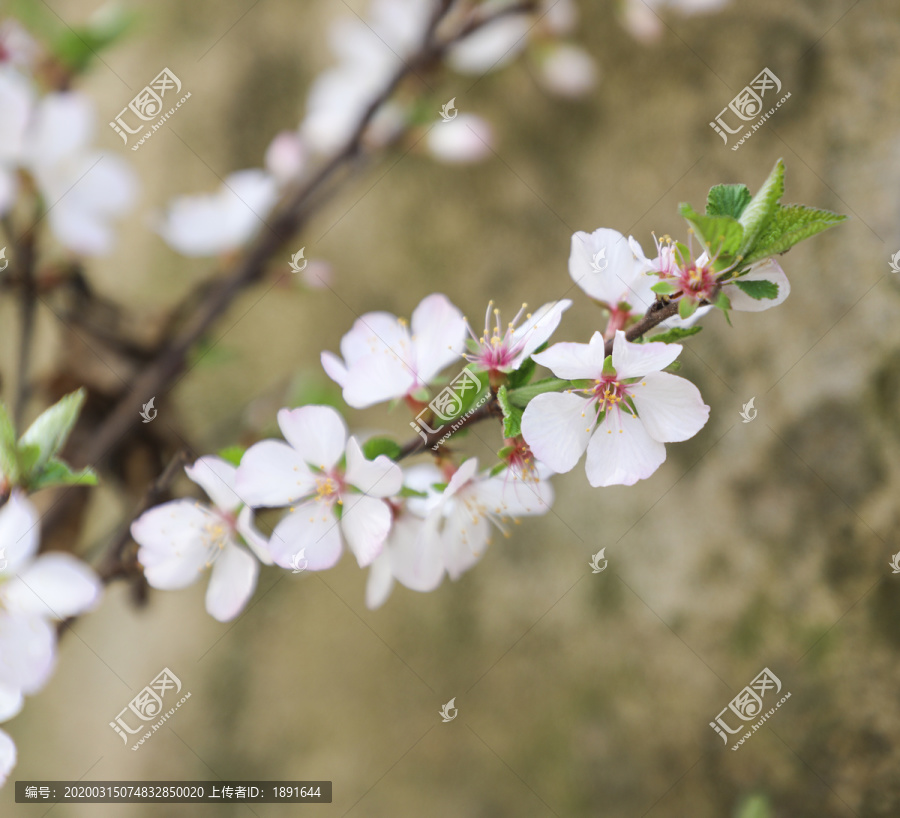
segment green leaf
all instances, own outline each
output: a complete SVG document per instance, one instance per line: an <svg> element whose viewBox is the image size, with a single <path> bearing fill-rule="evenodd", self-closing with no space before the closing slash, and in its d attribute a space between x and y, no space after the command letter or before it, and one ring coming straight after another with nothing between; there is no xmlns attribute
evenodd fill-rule
<svg viewBox="0 0 900 818"><path fill-rule="evenodd" d="M4 404L0 403L0 480L4 477L13 485L17 483L19 476L16 437L13 423Z"/></svg>
<svg viewBox="0 0 900 818"><path fill-rule="evenodd" d="M765 795L759 794L755 794L743 799L735 814L735 818L771 818L772 814L770 801Z"/></svg>
<svg viewBox="0 0 900 818"><path fill-rule="evenodd" d="M530 357L529 356L518 369L508 374L508 385L510 389L513 389L525 386L531 379L538 364ZM536 354L547 348L550 345L546 342L532 354Z"/></svg>
<svg viewBox="0 0 900 818"><path fill-rule="evenodd" d="M764 280L756 280L746 281L738 279L732 283L754 300L773 299L778 298L779 287L775 282Z"/></svg>
<svg viewBox="0 0 900 818"><path fill-rule="evenodd" d="M655 293L666 296L678 292L681 288L667 281L661 281L651 286L651 290Z"/></svg>
<svg viewBox="0 0 900 818"><path fill-rule="evenodd" d="M503 434L505 438L513 438L518 437L521 433L521 422L523 414L523 410L514 406L510 403L506 386L501 386L497 394L498 402L503 412Z"/></svg>
<svg viewBox="0 0 900 818"><path fill-rule="evenodd" d="M557 378L546 378L524 387L517 389L508 391L508 402L512 405L524 409L533 398L540 394L548 392L559 391L570 386L570 382L566 380Z"/></svg>
<svg viewBox="0 0 900 818"><path fill-rule="evenodd" d="M36 446L38 450L37 458L34 463L34 467L39 467L48 461L63 447L77 419L86 396L86 391L82 388L66 396L41 414L21 437L20 446Z"/></svg>
<svg viewBox="0 0 900 818"><path fill-rule="evenodd" d="M395 461L399 456L401 452L401 446L391 439L384 437L376 437L368 439L362 446L362 450L365 457L369 460L373 460L380 455L385 455Z"/></svg>
<svg viewBox="0 0 900 818"><path fill-rule="evenodd" d="M613 377L617 375L616 370L613 364L612 355L607 355L604 360L602 372L602 376Z"/></svg>
<svg viewBox="0 0 900 818"><path fill-rule="evenodd" d="M53 51L59 60L74 73L82 72L99 53L117 41L130 29L137 19L138 15L117 5L111 5L101 8L101 13L93 15L87 25L63 28L53 43Z"/></svg>
<svg viewBox="0 0 900 818"><path fill-rule="evenodd" d="M706 214L710 216L729 216L738 220L752 198L748 188L742 184L720 184L712 188L709 192L706 207Z"/></svg>
<svg viewBox="0 0 900 818"><path fill-rule="evenodd" d="M683 203L679 207L679 213L693 226L703 243L708 249L711 255L734 255L741 246L744 235L744 229L741 223L730 216L725 215L719 216L700 215L689 204Z"/></svg>
<svg viewBox="0 0 900 818"><path fill-rule="evenodd" d="M419 491L403 485L398 493L400 497L408 498L410 497L423 498L427 498L427 492Z"/></svg>
<svg viewBox="0 0 900 818"><path fill-rule="evenodd" d="M222 449L218 453L219 457L235 467L239 466L243 455L246 450L245 447L237 445L233 445Z"/></svg>
<svg viewBox="0 0 900 818"><path fill-rule="evenodd" d="M507 465L504 461L493 466L489 472L489 477L495 477L506 469L507 469Z"/></svg>
<svg viewBox="0 0 900 818"><path fill-rule="evenodd" d="M678 309L679 317L683 319L689 318L698 308L698 302L692 299L686 298L681 298L678 303Z"/></svg>
<svg viewBox="0 0 900 818"><path fill-rule="evenodd" d="M753 197L742 213L739 220L744 232L743 241L737 253L747 258L754 249L758 238L773 216L777 204L784 192L784 165L783 160L779 159L761 188Z"/></svg>
<svg viewBox="0 0 900 818"><path fill-rule="evenodd" d="M779 205L770 221L760 235L752 251L744 261L748 264L786 251L801 241L842 222L846 221L847 217L827 210L813 208L802 205Z"/></svg>
<svg viewBox="0 0 900 818"><path fill-rule="evenodd" d="M79 471L74 471L64 462L52 457L45 465L32 475L28 482L28 488L33 491L56 486L67 485L79 485L90 486L97 485L97 476L90 467Z"/></svg>
<svg viewBox="0 0 900 818"><path fill-rule="evenodd" d="M701 326L694 326L687 328L681 328L677 327L652 337L648 340L652 342L673 343L677 343L683 339L699 333L704 328Z"/></svg>

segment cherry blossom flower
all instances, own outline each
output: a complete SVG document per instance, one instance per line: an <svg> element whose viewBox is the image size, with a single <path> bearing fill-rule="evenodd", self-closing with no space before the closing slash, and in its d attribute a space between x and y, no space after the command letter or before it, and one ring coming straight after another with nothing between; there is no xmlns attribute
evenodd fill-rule
<svg viewBox="0 0 900 818"><path fill-rule="evenodd" d="M665 27L659 14L664 8L669 7L684 15L716 11L728 4L731 0L625 0L621 13L621 20L623 25L635 39L648 43L656 42L661 36Z"/></svg>
<svg viewBox="0 0 900 818"><path fill-rule="evenodd" d="M525 323L516 327L527 305L523 304L521 309L503 331L501 325L499 309L493 309L493 301L489 302L485 316L485 326L482 337L476 336L467 320L465 325L474 343L474 351L464 354L465 358L493 377L504 375L518 369L555 331L561 319L562 313L573 304L568 298L559 301L546 303L533 314L527 314ZM492 328L490 324L492 313L496 325Z"/></svg>
<svg viewBox="0 0 900 818"><path fill-rule="evenodd" d="M10 773L15 766L17 759L17 754L15 745L13 741L4 731L0 730L0 788L4 785Z"/></svg>
<svg viewBox="0 0 900 818"><path fill-rule="evenodd" d="M567 43L550 45L538 54L538 78L545 89L556 95L573 99L585 96L596 87L599 73L595 61L583 48Z"/></svg>
<svg viewBox="0 0 900 818"><path fill-rule="evenodd" d="M427 150L435 159L450 164L465 164L481 161L492 155L494 140L493 131L489 122L476 115L463 113L448 121L439 121L431 127L425 140Z"/></svg>
<svg viewBox="0 0 900 818"><path fill-rule="evenodd" d="M56 237L66 248L83 255L103 255L111 249L113 241L112 222L123 215L133 204L136 192L136 179L130 167L117 155L90 149L95 119L93 105L87 97L75 91L51 93L38 100L31 82L11 66L0 63L0 109L4 112L0 124L0 215L4 215L12 206L19 189L18 172L24 172L32 178L46 203L48 225Z"/></svg>
<svg viewBox="0 0 900 818"><path fill-rule="evenodd" d="M276 525L269 543L270 553L276 564L290 568L292 557L304 548L309 570L323 570L337 564L344 540L362 567L369 565L381 551L391 526L391 510L384 498L395 495L402 486L401 469L383 454L367 461L355 437L348 438L345 423L335 409L325 406L305 406L294 410L283 409L278 412L278 425L288 443L269 439L251 446L243 456L237 477L237 491L254 507L291 507L290 512Z"/></svg>
<svg viewBox="0 0 900 818"><path fill-rule="evenodd" d="M63 553L49 553L37 557L39 530L36 510L22 493L14 491L0 513L0 542L7 564L0 574L0 715L12 716L21 707L21 695L30 695L42 688L52 672L56 659L56 630L52 622L87 612L98 604L102 591L101 583L91 568L71 555Z"/></svg>
<svg viewBox="0 0 900 818"><path fill-rule="evenodd" d="M344 400L353 408L363 408L380 402L407 397L424 388L440 371L459 357L464 345L465 321L460 311L442 294L432 294L421 301L412 314L411 325L391 314L383 312L366 313L357 320L350 331L342 337L340 346L343 359L327 351L322 353L321 362L327 374L342 387Z"/></svg>
<svg viewBox="0 0 900 818"><path fill-rule="evenodd" d="M560 343L534 356L534 360L552 370L557 377L568 379L590 379L593 383L586 388L538 395L526 407L522 421L522 434L536 456L554 470L561 473L570 471L587 450L586 471L591 486L631 485L652 475L667 457L664 443L687 440L695 435L707 422L709 411L696 387L687 380L661 371L678 357L682 348L679 344L628 342L620 329L615 336L612 355L607 360L603 336L596 331L589 344Z"/></svg>
<svg viewBox="0 0 900 818"><path fill-rule="evenodd" d="M132 524L131 534L139 545L138 558L150 586L164 590L180 589L195 583L206 569L212 569L206 596L206 611L220 622L230 621L242 611L255 590L259 571L258 559L266 564L271 564L265 539L253 528L251 508L235 493L235 467L218 457L208 456L199 459L185 470L189 478L204 490L212 501L212 507L189 499L176 500L150 509ZM250 547L250 552L240 544L242 540Z"/></svg>

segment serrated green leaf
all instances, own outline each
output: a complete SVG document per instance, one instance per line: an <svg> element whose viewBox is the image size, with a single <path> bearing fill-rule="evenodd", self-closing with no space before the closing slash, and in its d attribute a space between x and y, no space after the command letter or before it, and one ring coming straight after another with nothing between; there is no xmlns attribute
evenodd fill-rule
<svg viewBox="0 0 900 818"><path fill-rule="evenodd" d="M42 413L20 438L20 448L34 446L38 448L38 455L31 468L38 468L58 453L65 443L77 419L86 396L86 391L82 388L66 396ZM20 463L26 476L32 469L25 470L20 453Z"/></svg>
<svg viewBox="0 0 900 818"><path fill-rule="evenodd" d="M13 486L17 483L19 476L19 470L15 429L11 418L4 404L0 402L0 481L5 477Z"/></svg>
<svg viewBox="0 0 900 818"><path fill-rule="evenodd" d="M710 189L706 206L706 214L710 216L729 216L738 220L752 198L748 188L742 184L719 184Z"/></svg>
<svg viewBox="0 0 900 818"><path fill-rule="evenodd" d="M245 447L237 445L234 445L223 448L218 452L218 456L233 466L238 467L246 450Z"/></svg>
<svg viewBox="0 0 900 818"><path fill-rule="evenodd" d="M778 298L779 289L778 284L774 282L766 280L754 280L748 281L737 279L732 283L747 295L755 300L774 299Z"/></svg>
<svg viewBox="0 0 900 818"><path fill-rule="evenodd" d="M711 255L720 255L730 256L737 252L742 244L744 229L738 220L726 215L713 216L698 214L689 204L683 203L679 206L679 212L693 227Z"/></svg>
<svg viewBox="0 0 900 818"><path fill-rule="evenodd" d="M503 412L503 434L505 438L513 438L518 437L521 433L521 422L523 414L523 410L511 404L509 398L506 386L501 386L497 394L498 402Z"/></svg>
<svg viewBox="0 0 900 818"><path fill-rule="evenodd" d="M744 231L743 241L737 253L746 258L753 252L758 238L774 214L777 204L784 192L784 160L779 159L761 188L757 192L743 211L739 219Z"/></svg>
<svg viewBox="0 0 900 818"><path fill-rule="evenodd" d="M508 400L511 405L524 409L531 400L538 395L548 392L557 391L569 387L570 382L566 380L557 378L546 378L524 387L517 389L508 391Z"/></svg>
<svg viewBox="0 0 900 818"><path fill-rule="evenodd" d="M390 438L382 437L375 437L368 440L361 446L364 456L369 460L373 460L380 455L385 455L395 461L399 456L401 452L401 446Z"/></svg>
<svg viewBox="0 0 900 818"><path fill-rule="evenodd" d="M847 216L837 214L827 210L813 208L802 205L779 205L772 218L758 238L756 245L744 262L748 264L786 251L801 241L819 233L846 220Z"/></svg>
<svg viewBox="0 0 900 818"><path fill-rule="evenodd" d="M97 476L90 467L79 471L74 471L64 462L56 458L51 458L48 462L34 472L28 481L28 488L33 491L56 486L69 485L77 485L90 486L97 485Z"/></svg>
<svg viewBox="0 0 900 818"><path fill-rule="evenodd" d="M658 335L652 337L648 340L652 342L672 343L676 343L683 339L699 333L704 328L701 326L692 326L694 327L684 328L676 327Z"/></svg>

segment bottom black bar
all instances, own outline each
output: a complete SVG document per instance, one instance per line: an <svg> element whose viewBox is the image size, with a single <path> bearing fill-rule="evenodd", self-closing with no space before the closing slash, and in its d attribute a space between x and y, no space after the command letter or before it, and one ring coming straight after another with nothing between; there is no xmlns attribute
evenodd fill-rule
<svg viewBox="0 0 900 818"><path fill-rule="evenodd" d="M146 803L332 803L332 781L237 781L233 782L185 781L15 781L15 803Z"/></svg>

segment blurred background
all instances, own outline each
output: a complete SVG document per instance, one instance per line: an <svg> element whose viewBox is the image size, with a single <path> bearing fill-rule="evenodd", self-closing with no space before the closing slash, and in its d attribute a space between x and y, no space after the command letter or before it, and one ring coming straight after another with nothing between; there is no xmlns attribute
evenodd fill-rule
<svg viewBox="0 0 900 818"><path fill-rule="evenodd" d="M588 96L573 101L546 94L526 58L482 78L435 72L423 104L435 117L446 100L493 123L496 155L473 165L444 165L404 142L333 196L293 244L332 266L331 289L305 289L278 259L268 278L244 292L209 335L210 354L156 406L197 454L275 433L274 414L283 405L340 399L318 364L363 311L384 310L406 317L427 293L443 292L477 323L489 298L510 318L519 305L573 297L554 340L585 341L601 324L599 310L574 288L566 270L571 232L611 226L652 248L651 232L684 237L678 202L702 205L710 185L743 182L756 191L779 156L787 165L785 200L847 213L851 221L790 251L781 261L793 284L786 304L762 314L709 315L702 333L686 342L682 374L697 384L711 409L710 423L692 441L668 446L668 460L653 477L631 488L590 489L581 466L557 478L554 511L497 538L477 568L426 596L400 588L374 613L364 606L365 575L347 554L336 569L315 575L264 569L252 605L236 622L221 626L204 612L205 581L183 592L151 592L142 606L123 583L110 585L104 604L62 636L58 671L7 729L20 749L14 779L325 779L334 781L334 802L302 810L316 815L547 816L773 818L900 815L899 580L888 563L899 547L900 286L888 263L900 246L900 3L895 0L736 1L704 14L657 6L664 26L636 37L613 2L579 2L580 20L572 38L595 58L600 77ZM129 38L105 53L81 83L100 111L96 144L124 155L142 180L141 205L124 221L114 253L86 269L92 286L126 315L136 335L154 336L179 297L216 272L217 262L179 257L149 227L175 195L215 190L230 171L259 165L273 135L301 120L308 83L332 62L327 33L333 20L364 12L363 0L201 0L136 4L140 19ZM149 439L82 507L78 542L61 543L94 560L178 442ZM32 418L64 380L102 386L106 366L46 311L40 311ZM193 97L140 152L125 151L107 125L138 88L167 65ZM135 753L107 725L164 666L193 694L171 721ZM708 123L766 66L792 96L738 151L726 147ZM792 697L735 753L708 724L766 666ZM54 816L294 815L297 806L57 805ZM355 430L408 436L406 411L345 412ZM6 386L14 381L16 306L0 302L0 366ZM99 3L51 0L45 12L69 23L84 21ZM491 463L500 439L482 425L462 448ZM11 781L0 793L2 815L44 814L47 807L15 805ZM603 546L609 570L593 575L587 562ZM459 717L442 724L438 710L453 696ZM753 396L759 417L743 424L739 411Z"/></svg>

